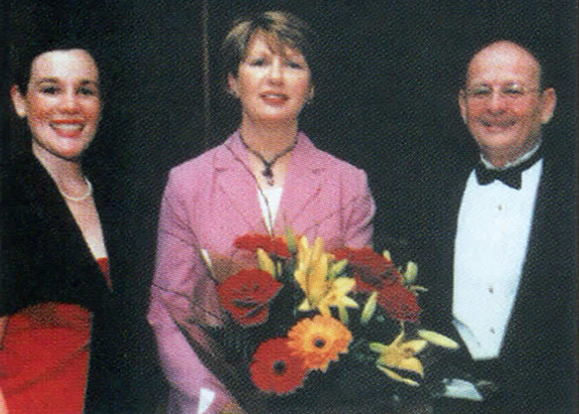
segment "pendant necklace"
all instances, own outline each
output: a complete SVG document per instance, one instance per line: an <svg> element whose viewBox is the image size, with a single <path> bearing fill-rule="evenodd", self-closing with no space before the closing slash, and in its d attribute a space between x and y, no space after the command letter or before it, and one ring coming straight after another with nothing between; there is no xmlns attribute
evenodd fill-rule
<svg viewBox="0 0 579 414"><path fill-rule="evenodd" d="M68 200L76 202L80 202L85 200L91 196L93 191L93 188L91 182L85 177L84 176L84 180L87 185L87 191L82 195L78 197L75 197L67 194L57 186L58 190L63 197Z"/></svg>
<svg viewBox="0 0 579 414"><path fill-rule="evenodd" d="M268 161L258 152L249 147L248 145L240 134L240 138L242 143L246 149L258 158L263 164L265 168L262 172L262 174L265 178L268 185L272 187L275 183L272 169L274 165L279 159L293 150L297 144L297 133L292 144L277 154L269 161Z"/></svg>

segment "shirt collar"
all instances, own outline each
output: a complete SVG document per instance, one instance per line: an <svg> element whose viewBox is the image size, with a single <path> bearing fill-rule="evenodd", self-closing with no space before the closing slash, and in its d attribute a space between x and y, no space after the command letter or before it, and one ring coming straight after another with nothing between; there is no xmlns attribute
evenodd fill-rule
<svg viewBox="0 0 579 414"><path fill-rule="evenodd" d="M480 158L482 163L487 169L496 170L503 170L514 167L521 164L531 158L539 149L541 145L541 140L538 144L529 151L514 161L512 162L507 162L503 167L497 168L493 164L486 160L482 154L480 154Z"/></svg>

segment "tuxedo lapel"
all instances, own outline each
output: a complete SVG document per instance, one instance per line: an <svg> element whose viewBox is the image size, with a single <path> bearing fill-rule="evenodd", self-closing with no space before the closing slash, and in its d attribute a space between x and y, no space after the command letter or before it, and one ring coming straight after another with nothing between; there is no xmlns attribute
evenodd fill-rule
<svg viewBox="0 0 579 414"><path fill-rule="evenodd" d="M441 307L440 308L442 315L449 315L449 322L452 318L453 285L455 242L457 231L458 217L462 198L470 171L464 171L456 183L447 187L451 190L445 193L439 194L439 202L435 212L437 218L437 222L433 227L438 229L434 239L438 245L434 250L439 252L439 256L430 258L430 260L440 263L438 274L433 277L437 280L429 280L436 284Z"/></svg>
<svg viewBox="0 0 579 414"><path fill-rule="evenodd" d="M546 160L539 186L533 215L533 219L523 269L514 307L512 312L501 355L512 353L513 349L519 349L523 346L531 349L541 345L534 342L542 336L530 334L536 322L537 309L541 308L546 313L548 308L538 302L545 299L550 300L545 293L554 290L559 290L555 287L559 282L558 278L552 278L557 272L550 271L550 266L549 262L553 257L546 243L546 239L557 239L548 235L552 232L557 232L556 226L551 228L550 223L558 220L552 218L560 214L549 205L549 200L559 200L555 192L561 188L553 179L552 165ZM560 289L566 289L565 284Z"/></svg>

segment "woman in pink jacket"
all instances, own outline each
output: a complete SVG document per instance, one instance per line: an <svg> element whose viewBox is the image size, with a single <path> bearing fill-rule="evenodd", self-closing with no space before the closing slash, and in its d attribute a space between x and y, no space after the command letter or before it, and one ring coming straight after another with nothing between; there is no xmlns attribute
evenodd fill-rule
<svg viewBox="0 0 579 414"><path fill-rule="evenodd" d="M168 413L203 413L244 412L223 384L191 346L175 321L175 309L190 310L192 306L208 315L218 313L214 282L208 275L200 251L205 250L225 255L232 254L235 238L250 232L281 235L289 225L296 234L305 235L312 241L320 235L329 248L344 246L359 247L370 244L375 206L369 189L365 172L316 148L304 133L298 130L298 119L301 109L314 95L315 68L310 66L316 57L311 49L310 29L307 24L295 16L285 12L266 12L254 18L236 20L223 45L229 91L241 103L242 119L240 127L221 145L173 169L170 174L161 206L156 269L148 318L156 333L162 367L171 386ZM199 344L205 341L200 333Z"/></svg>

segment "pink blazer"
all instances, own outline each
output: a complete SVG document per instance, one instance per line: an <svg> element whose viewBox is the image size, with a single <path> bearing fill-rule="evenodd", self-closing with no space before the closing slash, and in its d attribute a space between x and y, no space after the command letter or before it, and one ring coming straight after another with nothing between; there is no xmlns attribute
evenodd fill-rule
<svg viewBox="0 0 579 414"><path fill-rule="evenodd" d="M225 143L171 170L161 206L158 239L157 260L148 319L155 332L162 366L171 386L169 413L198 413L201 388L209 389L216 394L204 414L218 413L220 408L232 398L223 385L200 361L169 314L176 309L189 309L190 305L185 297L173 292L189 295L195 290L194 305L202 309L218 309L213 285L199 253L201 249L230 255L235 238L249 232L267 233L258 198L256 183L248 166L247 154L237 133L233 133ZM317 235L322 237L329 248L343 246L360 247L371 243L373 218L375 205L369 189L365 172L316 148L304 133L300 133L297 145L292 153L274 229L275 235L283 235L286 226L290 225L296 234L306 235L312 243Z"/></svg>

